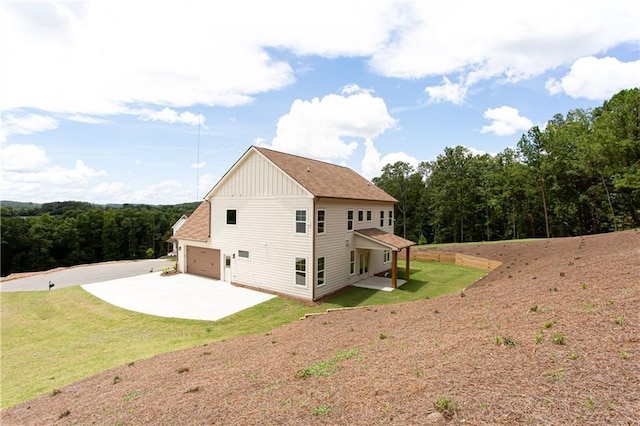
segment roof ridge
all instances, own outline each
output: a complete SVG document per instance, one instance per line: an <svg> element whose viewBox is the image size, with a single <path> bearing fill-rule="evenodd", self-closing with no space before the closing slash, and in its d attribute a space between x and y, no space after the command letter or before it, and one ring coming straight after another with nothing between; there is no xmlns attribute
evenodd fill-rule
<svg viewBox="0 0 640 426"><path fill-rule="evenodd" d="M302 155L294 154L289 153L255 145L251 145L255 148L259 150L264 150L280 154L298 158L307 161L311 161L321 163L327 165L344 168L352 171L358 173L349 167L343 165L337 164L327 161L320 160L303 156Z"/></svg>

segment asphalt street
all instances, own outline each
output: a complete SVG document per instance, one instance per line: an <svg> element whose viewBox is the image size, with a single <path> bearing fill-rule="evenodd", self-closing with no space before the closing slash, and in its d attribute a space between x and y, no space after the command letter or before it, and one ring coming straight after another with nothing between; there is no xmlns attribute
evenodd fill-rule
<svg viewBox="0 0 640 426"><path fill-rule="evenodd" d="M151 260L127 261L93 264L67 268L53 272L44 272L28 277L0 282L0 291L4 292L27 291L49 291L49 282L55 284L51 291L71 286L89 284L146 274L153 272L160 272L164 268L173 266L176 262L162 259L155 259Z"/></svg>

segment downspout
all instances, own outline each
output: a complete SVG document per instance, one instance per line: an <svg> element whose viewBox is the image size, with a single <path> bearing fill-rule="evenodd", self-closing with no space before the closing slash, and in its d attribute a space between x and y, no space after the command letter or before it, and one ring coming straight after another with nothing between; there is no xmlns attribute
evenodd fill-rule
<svg viewBox="0 0 640 426"><path fill-rule="evenodd" d="M315 295L316 279L317 275L316 255L316 219L316 204L319 198L314 196L313 200L313 204L312 211L313 218L311 222L312 242L312 257L311 261L312 269L311 285L312 289L312 301L316 301Z"/></svg>

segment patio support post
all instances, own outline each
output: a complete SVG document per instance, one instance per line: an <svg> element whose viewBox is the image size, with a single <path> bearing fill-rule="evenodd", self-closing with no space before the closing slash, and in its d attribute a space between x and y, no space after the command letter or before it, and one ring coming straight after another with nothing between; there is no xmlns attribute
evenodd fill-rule
<svg viewBox="0 0 640 426"><path fill-rule="evenodd" d="M397 288L397 253L399 253L395 250L393 250L392 253L392 288L395 289Z"/></svg>
<svg viewBox="0 0 640 426"><path fill-rule="evenodd" d="M405 266L405 281L409 281L410 277L410 247L406 247L405 252L406 261Z"/></svg>

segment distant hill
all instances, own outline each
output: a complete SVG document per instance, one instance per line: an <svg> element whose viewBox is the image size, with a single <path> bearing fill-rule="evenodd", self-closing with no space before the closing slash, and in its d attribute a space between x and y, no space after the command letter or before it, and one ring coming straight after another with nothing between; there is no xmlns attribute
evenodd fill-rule
<svg viewBox="0 0 640 426"><path fill-rule="evenodd" d="M16 209L28 209L37 208L41 207L41 204L34 203L30 202L22 202L5 200L1 200L0 205L3 207L10 207Z"/></svg>

